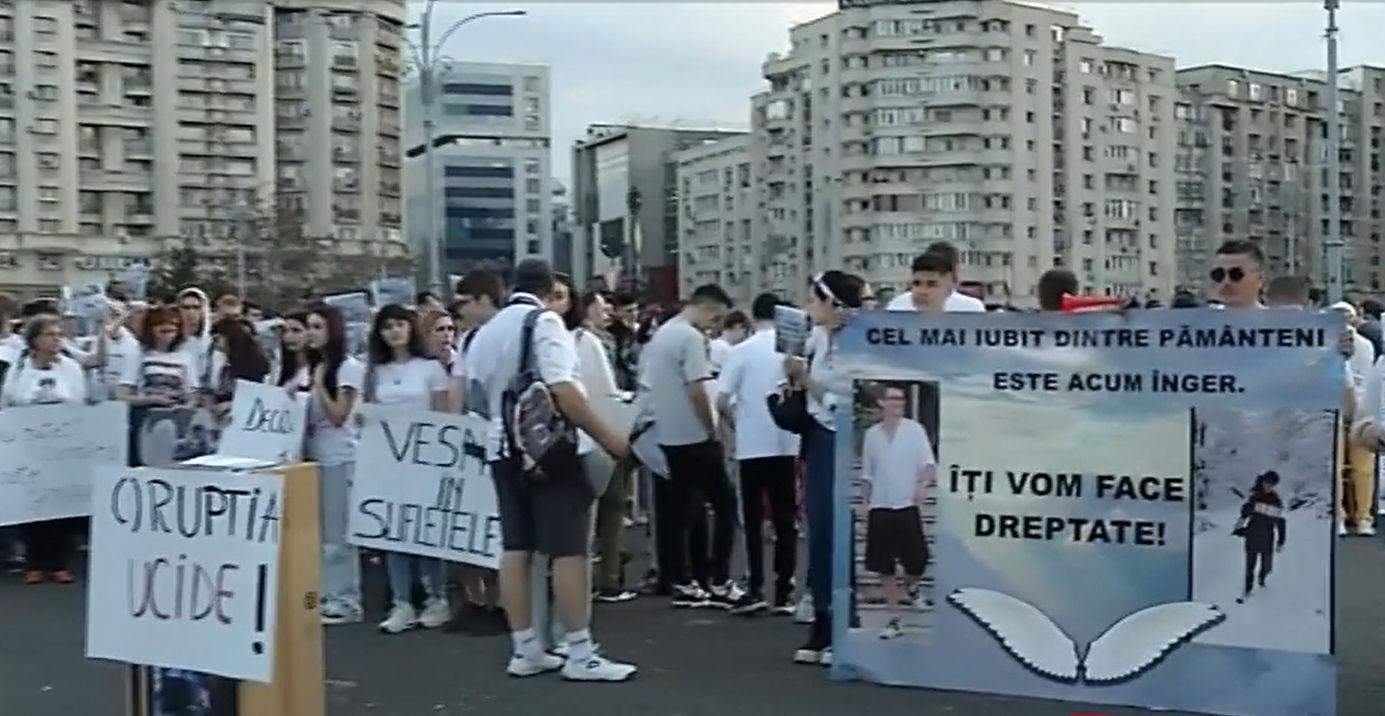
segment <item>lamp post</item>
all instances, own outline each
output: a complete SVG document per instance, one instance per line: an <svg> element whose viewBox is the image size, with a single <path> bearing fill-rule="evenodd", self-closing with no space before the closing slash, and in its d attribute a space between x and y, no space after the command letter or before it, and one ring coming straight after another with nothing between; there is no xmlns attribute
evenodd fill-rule
<svg viewBox="0 0 1385 716"><path fill-rule="evenodd" d="M419 73L420 100L423 110L424 156L426 179L425 189L427 197L427 246L429 266L429 288L441 295L444 290L441 266L441 237L437 227L436 206L436 184L433 152L434 114L435 97L434 76L440 50L446 41L457 29L473 21L488 17L511 16L523 16L527 14L525 10L492 11L473 14L456 21L442 32L436 42L431 40L432 14L436 0L429 0L417 25L411 26L419 30L419 43L412 47L414 63Z"/></svg>
<svg viewBox="0 0 1385 716"><path fill-rule="evenodd" d="M1324 6L1327 11L1326 41L1327 45L1327 106L1325 114L1328 125L1326 154L1328 207L1328 230L1324 236L1325 258L1327 273L1326 283L1329 303L1335 303L1343 299L1343 256L1344 240L1341 234L1340 217L1340 128L1338 110L1338 73L1336 12L1339 6L1339 0L1324 0Z"/></svg>

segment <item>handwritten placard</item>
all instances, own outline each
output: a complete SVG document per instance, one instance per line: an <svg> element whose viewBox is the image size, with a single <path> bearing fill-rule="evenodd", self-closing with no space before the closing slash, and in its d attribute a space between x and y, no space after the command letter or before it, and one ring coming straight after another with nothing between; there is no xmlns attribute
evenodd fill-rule
<svg viewBox="0 0 1385 716"><path fill-rule="evenodd" d="M266 460L282 463L298 461L302 455L306 417L306 402L282 388L238 379L235 386L230 420L222 432L218 454L223 456Z"/></svg>
<svg viewBox="0 0 1385 716"><path fill-rule="evenodd" d="M273 668L283 485L281 474L144 468L102 468L93 478L91 556L88 606L87 657L191 670L269 683Z"/></svg>
<svg viewBox="0 0 1385 716"><path fill-rule="evenodd" d="M89 513L91 501L91 473L95 467L104 465L123 466L127 463L128 429L128 408L123 402L110 402L93 405L42 405L0 410L0 526L84 515Z"/></svg>

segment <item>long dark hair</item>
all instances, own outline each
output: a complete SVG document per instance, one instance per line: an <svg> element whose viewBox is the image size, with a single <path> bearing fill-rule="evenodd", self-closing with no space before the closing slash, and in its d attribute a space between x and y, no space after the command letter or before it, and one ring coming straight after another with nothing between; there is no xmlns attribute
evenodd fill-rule
<svg viewBox="0 0 1385 716"><path fill-rule="evenodd" d="M290 349L284 342L281 335L280 342L280 356L281 366L277 384L281 386L285 384L296 376L300 368L296 351ZM283 322L294 321L306 327L308 314L305 309L296 309L283 316Z"/></svg>
<svg viewBox="0 0 1385 716"><path fill-rule="evenodd" d="M371 365L376 366L387 364L394 360L393 349L386 344L381 334L387 321L402 321L409 326L409 340L407 349L411 357L429 358L422 337L422 332L418 330L417 319L415 312L398 304L386 304L376 314L368 339L368 354Z"/></svg>
<svg viewBox="0 0 1385 716"><path fill-rule="evenodd" d="M305 316L318 315L325 321L327 329L327 341L321 350L309 348L309 370L314 371L319 364L326 364L324 382L327 393L333 399L337 399L337 372L346 357L344 320L340 310L324 303L317 303L309 307L305 312Z"/></svg>
<svg viewBox="0 0 1385 716"><path fill-rule="evenodd" d="M260 382L270 370L270 365L247 325L242 319L228 317L217 321L212 327L212 335L224 337L226 344L227 365L232 378Z"/></svg>
<svg viewBox="0 0 1385 716"><path fill-rule="evenodd" d="M178 327L178 332L168 349L171 352L177 350L186 338L185 328L177 308L166 306L150 308L144 315L138 337L142 347L146 350L154 350L156 346L156 341L153 329L159 325L172 324Z"/></svg>

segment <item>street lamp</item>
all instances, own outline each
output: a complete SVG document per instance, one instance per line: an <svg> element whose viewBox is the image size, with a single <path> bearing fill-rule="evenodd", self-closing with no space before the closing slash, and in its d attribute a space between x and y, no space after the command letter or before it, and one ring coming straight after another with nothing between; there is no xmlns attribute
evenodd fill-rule
<svg viewBox="0 0 1385 716"><path fill-rule="evenodd" d="M427 214L427 245L429 265L429 287L440 295L444 292L441 265L441 239L436 220L436 193L433 156L434 109L435 95L433 86L435 69L442 46L455 31L464 25L486 17L523 16L527 14L525 10L492 11L477 13L458 20L444 30L436 42L431 42L431 26L432 14L436 0L429 0L418 23L409 27L419 30L419 43L413 46L413 61L419 72L420 98L423 109L424 155L426 176Z"/></svg>
<svg viewBox="0 0 1385 716"><path fill-rule="evenodd" d="M1323 238L1326 251L1328 302L1334 303L1343 299L1343 250L1344 242L1340 228L1340 129L1338 109L1338 72L1336 12L1339 5L1338 0L1324 0L1324 7L1327 12L1326 41L1327 45L1327 99L1326 118L1328 123L1327 154L1326 160L1328 172L1327 190L1329 206L1328 217L1328 230Z"/></svg>

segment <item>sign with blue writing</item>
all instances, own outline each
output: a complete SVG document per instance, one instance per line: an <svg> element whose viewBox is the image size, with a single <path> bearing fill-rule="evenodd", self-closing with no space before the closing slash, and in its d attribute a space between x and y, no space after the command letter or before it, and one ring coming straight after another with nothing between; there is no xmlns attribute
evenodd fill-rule
<svg viewBox="0 0 1385 716"><path fill-rule="evenodd" d="M402 409L369 404L361 406L362 427L351 490L348 535L350 544L391 552L402 552L498 569L502 545L495 491L484 450L488 421L477 416Z"/></svg>
<svg viewBox="0 0 1385 716"><path fill-rule="evenodd" d="M836 674L895 684L1245 716L1326 716L1336 713L1332 591L1335 433L1347 380L1337 345L1344 326L1339 316L1283 311L1186 311L1089 315L863 313L835 339L854 388L838 415L834 614Z"/></svg>

